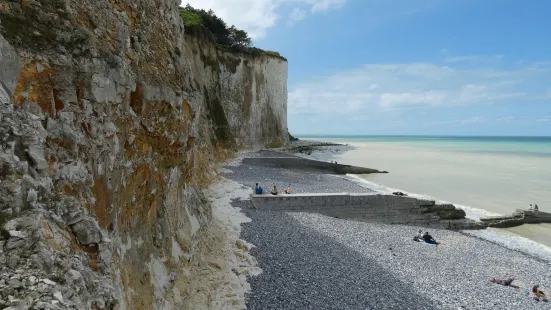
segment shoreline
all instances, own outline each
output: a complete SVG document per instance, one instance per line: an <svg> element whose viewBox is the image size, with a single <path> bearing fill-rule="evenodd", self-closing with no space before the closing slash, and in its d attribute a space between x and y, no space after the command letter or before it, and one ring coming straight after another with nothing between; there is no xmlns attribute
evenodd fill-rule
<svg viewBox="0 0 551 310"><path fill-rule="evenodd" d="M434 196L425 194L419 194L406 191L399 188L395 188L382 184L378 184L361 177L362 176L353 174L346 177L354 178L353 182L359 182L361 185L371 189L379 190L383 192L387 192L400 191L417 198L434 199L442 203L451 203L458 207L463 208L467 214L467 218L474 220L480 220L481 217L496 216L504 216L507 214L497 213L487 210L465 205L455 204L454 202L442 200ZM505 235L511 233L525 239L536 242L546 247L551 251L551 224L530 224L526 223L519 226L510 228L495 228L499 231L503 231ZM327 161L331 161L336 153L340 154L358 149L352 145L347 145L347 147L339 150L339 152L334 152L321 149L314 151L311 155L295 154L304 158ZM314 140L303 140L303 143L310 143L315 144L321 142ZM332 144L340 144L338 143L328 142ZM546 229L537 229L543 227ZM391 169L388 173L392 173Z"/></svg>
<svg viewBox="0 0 551 310"><path fill-rule="evenodd" d="M460 307L471 309L540 309L547 308L548 304L536 302L527 298L520 291L488 283L488 277L516 276L515 283L524 289L538 282L546 293L551 288L550 255L547 260L539 257L537 253L526 253L511 246L507 246L483 234L474 236L467 233L431 228L430 233L443 244L438 247L428 247L412 241L411 237L420 227L391 224L361 222L325 216L315 213L272 211L252 208L249 200L231 201L232 206L240 208L251 221L243 224L240 238L255 245L249 253L257 260L262 273L249 279L251 290L247 295L247 306L251 309L301 309L313 307L317 309L385 309L410 308L413 304L418 309L456 309ZM294 193L360 192L369 190L343 177L302 170L253 166L239 163L225 167L222 176L249 188L251 193L256 182L266 186L276 182L280 187L287 182L292 182ZM420 268L421 261L434 267Z"/></svg>

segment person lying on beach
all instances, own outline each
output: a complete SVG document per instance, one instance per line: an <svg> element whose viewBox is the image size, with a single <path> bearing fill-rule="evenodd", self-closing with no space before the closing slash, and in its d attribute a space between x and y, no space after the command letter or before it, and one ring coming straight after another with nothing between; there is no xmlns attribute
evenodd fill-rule
<svg viewBox="0 0 551 310"><path fill-rule="evenodd" d="M277 188L275 184L272 185L271 194L273 195L277 195L278 193Z"/></svg>
<svg viewBox="0 0 551 310"><path fill-rule="evenodd" d="M539 285L534 285L531 290L529 296L534 299L538 301L542 301L547 302L548 300L545 295L543 291L539 290Z"/></svg>
<svg viewBox="0 0 551 310"><path fill-rule="evenodd" d="M287 194L291 194L291 185L289 184L287 188L287 189L284 190L284 193Z"/></svg>
<svg viewBox="0 0 551 310"><path fill-rule="evenodd" d="M515 287L517 286L513 286L512 283L514 280L514 278L508 278L504 279L498 278L492 278L488 280L490 281L488 282L494 283L505 286L510 286Z"/></svg>
<svg viewBox="0 0 551 310"><path fill-rule="evenodd" d="M440 243L436 242L436 240L427 232L425 232L424 236L423 234L423 239L425 243L433 244L437 245Z"/></svg>
<svg viewBox="0 0 551 310"><path fill-rule="evenodd" d="M413 240L419 242L423 241L423 235L422 230L419 230L417 236L416 234L413 238Z"/></svg>

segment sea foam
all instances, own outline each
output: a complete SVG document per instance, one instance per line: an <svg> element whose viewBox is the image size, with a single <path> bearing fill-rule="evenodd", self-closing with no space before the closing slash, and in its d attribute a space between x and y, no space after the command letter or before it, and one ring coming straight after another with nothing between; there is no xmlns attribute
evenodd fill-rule
<svg viewBox="0 0 551 310"><path fill-rule="evenodd" d="M518 251L545 261L551 264L551 248L539 243L513 233L500 229L489 228L484 230L467 230L462 233L485 240L502 246L509 249ZM440 200L432 196L421 194L407 192L370 181L363 178L357 175L349 174L344 177L337 176L351 181L360 186L373 190L382 194L390 194L393 192L399 191L404 193L411 197L422 199L434 200L438 203L452 203L446 201ZM503 215L485 210L463 205L453 204L457 207L465 210L467 219L478 220L483 217Z"/></svg>

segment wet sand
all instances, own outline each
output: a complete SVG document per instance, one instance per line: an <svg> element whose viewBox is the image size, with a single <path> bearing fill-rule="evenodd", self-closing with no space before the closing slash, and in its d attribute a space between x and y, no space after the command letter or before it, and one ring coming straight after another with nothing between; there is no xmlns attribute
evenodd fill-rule
<svg viewBox="0 0 551 310"><path fill-rule="evenodd" d="M521 236L532 240L545 245L551 248L551 224L525 224L520 226L506 229L505 230L512 232Z"/></svg>
<svg viewBox="0 0 551 310"><path fill-rule="evenodd" d="M444 148L434 148L378 142L350 142L347 148L340 147L339 152L315 152L309 157L327 161L336 160L340 163L360 166L365 165L375 168L389 171L389 174L359 175L364 179L376 185L432 197L437 200L447 201L466 209L467 214L476 215L472 218L500 215L510 215L517 209L528 208L528 204L536 199L542 211L547 211L551 203L551 193L547 190L550 178L543 171L549 171L549 158L527 157L512 155L460 152ZM531 224L508 229L508 231L545 245L551 248L551 224Z"/></svg>

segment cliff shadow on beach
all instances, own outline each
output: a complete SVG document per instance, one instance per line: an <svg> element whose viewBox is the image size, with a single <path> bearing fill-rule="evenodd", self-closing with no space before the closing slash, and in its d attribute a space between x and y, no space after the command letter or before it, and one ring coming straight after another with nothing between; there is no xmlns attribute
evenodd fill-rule
<svg viewBox="0 0 551 310"><path fill-rule="evenodd" d="M261 275L250 279L252 292L248 297L247 304L250 309L433 309L438 306L410 288L407 282L386 271L376 262L361 255L347 247L300 224L286 214L279 212L259 212L249 209L249 201L234 201L232 205L243 209L252 222L243 225L242 238L254 244L251 254L258 260L263 271Z"/></svg>

